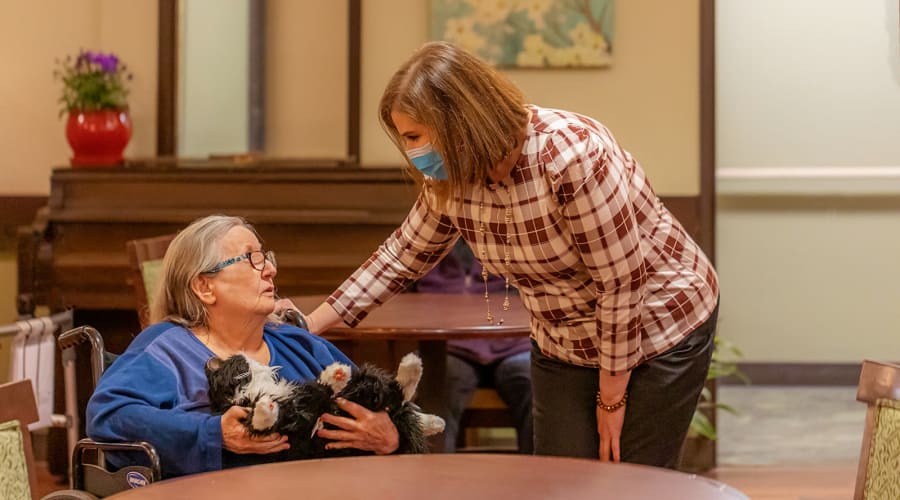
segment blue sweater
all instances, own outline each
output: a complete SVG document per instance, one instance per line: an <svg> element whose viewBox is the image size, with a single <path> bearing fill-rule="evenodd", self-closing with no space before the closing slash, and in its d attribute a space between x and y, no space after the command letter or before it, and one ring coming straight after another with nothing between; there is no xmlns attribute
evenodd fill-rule
<svg viewBox="0 0 900 500"><path fill-rule="evenodd" d="M98 441L146 441L153 444L160 456L163 478L223 469L223 446L220 416L211 416L208 398L208 385L204 370L205 362L215 355L188 330L172 323L159 323L149 327L136 337L125 352L106 370L87 406L87 435ZM266 324L263 337L270 351L270 365L282 367L278 372L280 378L300 382L316 379L324 367L336 361L353 365L349 359L328 341L291 325ZM226 466L258 463L262 457L253 455L237 455L226 452ZM129 465L121 457L107 456L114 466Z"/></svg>

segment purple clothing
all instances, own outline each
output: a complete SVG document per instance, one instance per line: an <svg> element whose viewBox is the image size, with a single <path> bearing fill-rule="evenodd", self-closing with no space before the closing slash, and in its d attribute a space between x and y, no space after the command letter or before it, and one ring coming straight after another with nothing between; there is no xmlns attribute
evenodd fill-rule
<svg viewBox="0 0 900 500"><path fill-rule="evenodd" d="M482 269L481 263L475 260L471 263L471 270L466 274L464 259L459 256L462 252L457 250L463 246L457 246L433 269L416 283L417 291L425 293L453 293L484 294L484 282L481 275ZM510 356L530 350L530 339L526 337L515 337L511 338L450 340L446 345L449 353L482 365L488 365ZM502 297L505 292L505 279L494 275L488 275L488 290L494 299L494 303L501 303L496 297ZM509 291L515 295L515 288Z"/></svg>

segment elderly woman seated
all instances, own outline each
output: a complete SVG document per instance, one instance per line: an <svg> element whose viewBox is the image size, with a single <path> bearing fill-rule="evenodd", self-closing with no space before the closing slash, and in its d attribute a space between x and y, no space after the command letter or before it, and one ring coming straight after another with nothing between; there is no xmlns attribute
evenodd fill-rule
<svg viewBox="0 0 900 500"><path fill-rule="evenodd" d="M154 324L142 332L102 377L87 407L87 434L94 439L108 441L148 441L155 446L161 458L164 478L267 461L290 446L285 435L250 436L239 419L249 410L234 406L221 415L211 415L204 365L213 355L223 359L240 352L266 365L280 366L279 374L283 379L300 382L315 379L326 365L336 361L351 364L347 357L328 341L299 328L275 320L276 298L274 280L277 270L273 253L264 250L254 229L242 218L214 215L194 221L173 240L165 256L159 290L150 316ZM339 428L319 430L319 437L335 440L328 447L360 449L387 455L398 448L398 431L385 412L371 412L351 402L340 401L341 408L355 418L325 415L322 420Z"/></svg>

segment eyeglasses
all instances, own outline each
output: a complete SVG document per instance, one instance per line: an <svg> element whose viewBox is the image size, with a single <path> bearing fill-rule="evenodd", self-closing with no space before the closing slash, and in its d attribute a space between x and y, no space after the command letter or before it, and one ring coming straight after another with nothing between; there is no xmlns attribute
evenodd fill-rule
<svg viewBox="0 0 900 500"><path fill-rule="evenodd" d="M248 260L253 269L262 272L265 268L266 262L271 262L273 266L277 268L277 264L274 252L258 250L259 251L253 251L228 259L217 264L203 274L209 274L216 273L233 264L244 260Z"/></svg>

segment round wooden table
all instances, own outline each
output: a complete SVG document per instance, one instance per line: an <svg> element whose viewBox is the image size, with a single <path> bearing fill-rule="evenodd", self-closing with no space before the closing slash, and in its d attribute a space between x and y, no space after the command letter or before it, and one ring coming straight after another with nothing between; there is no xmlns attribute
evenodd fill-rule
<svg viewBox="0 0 900 500"><path fill-rule="evenodd" d="M529 314L517 297L510 297L510 311L502 311L501 300L494 299L491 304L495 320L495 325L488 324L486 317L487 309L483 295L466 294L411 293L397 294L384 304L376 308L354 328L341 324L328 330L322 335L330 339L392 340L442 340L472 338L490 338L524 336L530 335ZM305 313L310 313L326 299L325 295L291 297L292 301ZM500 317L504 319L503 325L496 324Z"/></svg>
<svg viewBox="0 0 900 500"><path fill-rule="evenodd" d="M201 474L159 482L109 497L124 500L170 500L178 498L207 499L271 500L289 498L350 500L358 498L404 500L464 499L567 500L606 498L620 500L699 500L748 499L741 492L714 480L664 469L626 464L607 464L589 460L554 457L476 454L433 454L360 457L288 462L240 468Z"/></svg>

